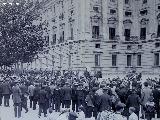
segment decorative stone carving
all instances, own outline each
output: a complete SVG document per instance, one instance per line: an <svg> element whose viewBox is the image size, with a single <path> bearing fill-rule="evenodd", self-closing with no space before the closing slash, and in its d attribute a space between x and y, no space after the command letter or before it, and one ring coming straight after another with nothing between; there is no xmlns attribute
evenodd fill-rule
<svg viewBox="0 0 160 120"><path fill-rule="evenodd" d="M147 25L149 21L149 19L143 18L140 22L141 25Z"/></svg>
<svg viewBox="0 0 160 120"><path fill-rule="evenodd" d="M115 24L117 21L118 20L114 17L110 17L109 19L108 17L108 24Z"/></svg>

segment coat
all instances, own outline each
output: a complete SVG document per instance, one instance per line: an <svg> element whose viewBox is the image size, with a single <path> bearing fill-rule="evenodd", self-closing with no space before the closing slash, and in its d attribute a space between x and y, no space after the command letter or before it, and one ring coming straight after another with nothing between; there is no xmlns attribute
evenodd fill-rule
<svg viewBox="0 0 160 120"><path fill-rule="evenodd" d="M11 94L11 88L10 84L6 82L6 83L3 84L3 94L6 95Z"/></svg>
<svg viewBox="0 0 160 120"><path fill-rule="evenodd" d="M19 86L13 86L12 90L13 94L13 103L21 103L21 96L22 94L20 89Z"/></svg>
<svg viewBox="0 0 160 120"><path fill-rule="evenodd" d="M129 95L126 103L127 107L134 107L138 113L139 110L140 112L140 105L141 101L139 96L136 94L133 94Z"/></svg>
<svg viewBox="0 0 160 120"><path fill-rule="evenodd" d="M160 91L158 89L154 89L153 91L153 95L155 104L159 104L160 96Z"/></svg>
<svg viewBox="0 0 160 120"><path fill-rule="evenodd" d="M38 100L38 99L39 95L38 97L40 89L39 87L35 87L33 93L33 98L34 100Z"/></svg>
<svg viewBox="0 0 160 120"><path fill-rule="evenodd" d="M142 89L142 95L141 96L142 104L145 105L152 94L152 89L148 88L150 87L146 87Z"/></svg>
<svg viewBox="0 0 160 120"><path fill-rule="evenodd" d="M64 87L63 91L64 99L65 100L71 100L72 96L72 89L68 87Z"/></svg>
<svg viewBox="0 0 160 120"><path fill-rule="evenodd" d="M43 102L43 104L47 102L47 92L43 89L39 91L38 98L39 103L42 104Z"/></svg>
<svg viewBox="0 0 160 120"><path fill-rule="evenodd" d="M60 102L61 98L61 92L59 88L55 89L53 93L53 97L56 103L59 102Z"/></svg>
<svg viewBox="0 0 160 120"><path fill-rule="evenodd" d="M29 96L33 96L34 91L35 87L32 85L31 84L28 88L28 90Z"/></svg>
<svg viewBox="0 0 160 120"><path fill-rule="evenodd" d="M111 100L109 95L107 94L102 94L99 99L98 106L98 110L101 112L106 110L110 110L111 108Z"/></svg>

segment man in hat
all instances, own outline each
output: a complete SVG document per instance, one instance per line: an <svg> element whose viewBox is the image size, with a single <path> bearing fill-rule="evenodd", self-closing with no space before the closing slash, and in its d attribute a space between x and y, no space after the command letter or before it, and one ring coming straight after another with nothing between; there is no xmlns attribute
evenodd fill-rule
<svg viewBox="0 0 160 120"><path fill-rule="evenodd" d="M65 108L70 108L71 102L72 89L70 87L69 82L66 82L65 85L66 85L63 90L65 91L63 91L64 99Z"/></svg>
<svg viewBox="0 0 160 120"><path fill-rule="evenodd" d="M32 108L33 98L33 93L35 88L32 82L28 88L29 97L30 101L30 108Z"/></svg>
<svg viewBox="0 0 160 120"><path fill-rule="evenodd" d="M47 92L45 91L45 87L43 84L42 87L40 91L39 92L38 96L39 108L39 117L40 117L43 110L44 116L44 117L48 117L46 116L47 114L47 107L46 103L48 98L47 96Z"/></svg>
<svg viewBox="0 0 160 120"><path fill-rule="evenodd" d="M21 97L22 93L21 95L21 89L20 89L18 81L15 81L15 86L13 86L12 90L13 94L13 98L14 108L15 117L19 117L17 118L21 117Z"/></svg>
<svg viewBox="0 0 160 120"><path fill-rule="evenodd" d="M38 95L40 90L39 83L35 83L35 87L33 93L33 110L36 110L36 106L38 101Z"/></svg>
<svg viewBox="0 0 160 120"><path fill-rule="evenodd" d="M21 107L24 108L26 113L28 112L27 104L28 90L27 85L26 87L25 82L22 82L20 86L19 86L21 90L22 96L21 95L21 100L22 104L21 102Z"/></svg>
<svg viewBox="0 0 160 120"><path fill-rule="evenodd" d="M76 118L78 118L77 114L74 112L70 112L68 118L68 120L76 120Z"/></svg>
<svg viewBox="0 0 160 120"><path fill-rule="evenodd" d="M149 88L149 86L148 82L144 82L144 89L143 87L141 95L142 105L145 105L152 94L152 89ZM143 106L142 107L142 115L141 117L143 120L145 113Z"/></svg>
<svg viewBox="0 0 160 120"><path fill-rule="evenodd" d="M4 101L4 105L5 107L9 107L9 102L11 91L11 87L9 81L11 79L7 78L6 78L4 83L3 84L3 91Z"/></svg>
<svg viewBox="0 0 160 120"><path fill-rule="evenodd" d="M79 83L75 82L72 87L72 110L78 112L77 98L77 93L76 92L78 85L78 84Z"/></svg>
<svg viewBox="0 0 160 120"><path fill-rule="evenodd" d="M112 105L110 96L108 94L109 88L108 87L104 87L103 90L103 94L100 96L98 104L99 112L101 112L107 110L111 110L111 105Z"/></svg>
<svg viewBox="0 0 160 120"><path fill-rule="evenodd" d="M83 106L85 106L85 96L83 87L83 83L79 83L78 87L76 91L77 97L77 101L78 107Z"/></svg>
<svg viewBox="0 0 160 120"><path fill-rule="evenodd" d="M139 117L140 106L141 102L140 97L136 94L136 90L134 89L132 89L131 94L132 95L129 95L126 103L127 107L127 108L132 107L136 108L135 109L134 113Z"/></svg>

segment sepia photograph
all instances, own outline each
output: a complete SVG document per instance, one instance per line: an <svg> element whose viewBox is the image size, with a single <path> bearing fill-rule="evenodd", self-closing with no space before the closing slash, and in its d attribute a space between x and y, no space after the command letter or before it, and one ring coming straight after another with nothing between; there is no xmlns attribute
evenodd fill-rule
<svg viewBox="0 0 160 120"><path fill-rule="evenodd" d="M0 0L0 120L160 120L160 0Z"/></svg>

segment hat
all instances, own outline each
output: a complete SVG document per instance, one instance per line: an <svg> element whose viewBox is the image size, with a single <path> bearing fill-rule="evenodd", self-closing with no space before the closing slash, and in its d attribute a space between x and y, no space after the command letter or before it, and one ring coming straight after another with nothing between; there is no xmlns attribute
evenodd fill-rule
<svg viewBox="0 0 160 120"><path fill-rule="evenodd" d="M78 85L78 82L74 82L74 85Z"/></svg>
<svg viewBox="0 0 160 120"><path fill-rule="evenodd" d="M78 118L77 114L74 112L70 112L69 114L69 118L70 117Z"/></svg>
<svg viewBox="0 0 160 120"><path fill-rule="evenodd" d="M123 103L120 102L115 106L116 110L119 110L125 107L126 105Z"/></svg>
<svg viewBox="0 0 160 120"><path fill-rule="evenodd" d="M109 90L109 87L103 87L103 90Z"/></svg>

